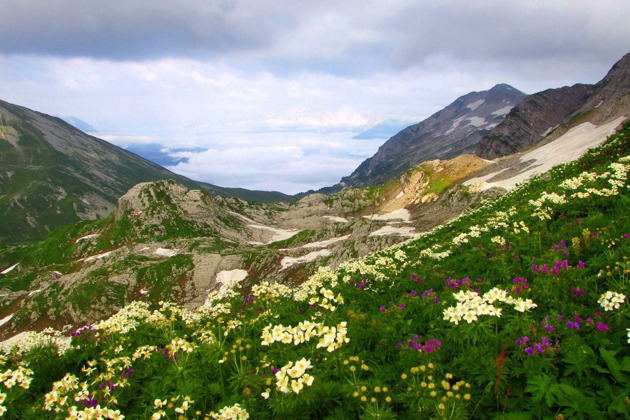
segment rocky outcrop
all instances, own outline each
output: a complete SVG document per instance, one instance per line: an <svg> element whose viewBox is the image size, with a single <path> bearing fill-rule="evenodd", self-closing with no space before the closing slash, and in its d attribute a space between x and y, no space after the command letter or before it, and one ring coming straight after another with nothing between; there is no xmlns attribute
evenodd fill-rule
<svg viewBox="0 0 630 420"><path fill-rule="evenodd" d="M486 159L493 159L515 153L525 149L538 142L579 109L593 92L593 87L589 85L578 84L571 87L566 87L555 89L549 89L529 96L510 112L503 122L491 131L489 135L483 138L476 147L476 155Z"/></svg>
<svg viewBox="0 0 630 420"><path fill-rule="evenodd" d="M487 91L472 92L459 98L447 107L421 122L407 128L394 136L381 146L375 155L365 161L349 176L342 179L341 183L342 187L356 187L381 184L399 176L409 169L425 161L436 159L448 159L474 151L477 143L494 127L502 121L511 109L527 95L506 84L500 84Z"/></svg>
<svg viewBox="0 0 630 420"><path fill-rule="evenodd" d="M549 136L553 139L561 135L577 123L591 122L597 125L628 115L630 102L630 52L616 63L602 80L594 85L578 84L573 86L547 90L531 95L510 111L503 122L496 127L477 144L475 154L486 159L494 159L525 150Z"/></svg>

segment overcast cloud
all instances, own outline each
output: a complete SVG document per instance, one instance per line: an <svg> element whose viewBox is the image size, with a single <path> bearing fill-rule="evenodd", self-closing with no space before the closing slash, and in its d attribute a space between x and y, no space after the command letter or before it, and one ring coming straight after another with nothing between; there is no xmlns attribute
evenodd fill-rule
<svg viewBox="0 0 630 420"><path fill-rule="evenodd" d="M435 1L393 0L331 1L127 0L123 1L89 0L0 0L0 99L51 114L76 116L97 128L99 136L121 146L139 142L158 143L170 149L200 147L208 150L198 153L188 152L188 160L171 169L192 178L225 186L275 190L292 193L333 184L374 153L382 141L351 140L353 135L388 117L420 121L467 92L488 89L498 83L507 83L527 93L567 85L598 82L618 59L630 51L630 4L627 0L481 1Z"/></svg>

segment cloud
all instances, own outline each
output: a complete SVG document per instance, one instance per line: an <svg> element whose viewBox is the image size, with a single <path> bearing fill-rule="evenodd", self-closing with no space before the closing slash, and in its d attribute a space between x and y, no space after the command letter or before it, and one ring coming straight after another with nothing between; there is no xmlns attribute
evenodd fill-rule
<svg viewBox="0 0 630 420"><path fill-rule="evenodd" d="M175 172L199 180L226 187L241 187L258 190L276 190L292 194L335 184L368 157L374 153L383 140L370 141L348 140L348 133L331 133L314 138L304 133L286 133L279 139L276 134L260 133L250 138L247 143L237 146L210 149L200 153L187 153L187 161L168 168Z"/></svg>
<svg viewBox="0 0 630 420"><path fill-rule="evenodd" d="M387 118L420 121L468 92L488 89L498 83L508 83L527 93L578 83L595 83L603 77L614 62L630 50L630 27L625 21L630 12L630 2L623 0L488 1L435 0L292 0L128 0L121 2L70 0L5 2L0 10L0 98L49 114L75 116L95 127L100 135L115 144L155 143L169 150L201 147L209 152L192 153L187 163L175 166L192 178L231 186L260 187L290 191L334 184L377 150L348 139Z"/></svg>

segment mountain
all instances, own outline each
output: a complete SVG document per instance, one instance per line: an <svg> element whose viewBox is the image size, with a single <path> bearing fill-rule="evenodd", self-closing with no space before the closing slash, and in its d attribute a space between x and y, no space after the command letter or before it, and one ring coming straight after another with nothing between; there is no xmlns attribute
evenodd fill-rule
<svg viewBox="0 0 630 420"><path fill-rule="evenodd" d="M595 85L577 84L573 86L546 90L529 96L510 111L506 118L478 143L475 153L481 157L491 159L509 155L526 149L547 137L553 138L561 135L575 124L587 121L599 124L630 114L630 52L616 63L604 78Z"/></svg>
<svg viewBox="0 0 630 420"><path fill-rule="evenodd" d="M395 119L388 119L360 133L353 137L353 139L375 139L377 138L388 139L392 136L401 131L413 123L409 121L403 121Z"/></svg>
<svg viewBox="0 0 630 420"><path fill-rule="evenodd" d="M386 143L382 145L374 156L366 160L349 176L341 180L341 187L354 187L380 184L400 175L410 168L424 161L435 159L447 159L474 151L477 143L494 127L500 123L512 108L527 96L520 91L506 84L499 84L486 91L472 92L459 98L445 108L419 123L408 127L389 139Z"/></svg>
<svg viewBox="0 0 630 420"><path fill-rule="evenodd" d="M575 161L558 167L408 242L361 257L353 254L353 245L371 237L353 237L352 225L386 224L374 232L404 227L392 223L403 211L359 218L361 206L388 206L401 199L426 205L434 194L442 196L437 213L457 196L464 197L472 192L448 184L451 175L471 176L465 169L490 164L477 156L460 156L448 162L428 162L379 188L346 189L333 199L314 195L282 210L226 198L218 198L165 181L138 185L121 199L109 221L81 222L54 232L38 249L26 247L0 254L0 281L0 330L13 338L3 342L1 413L8 419L72 418L145 419L197 418L230 419L477 419L630 419L629 283L630 227L629 217L630 122L616 134ZM231 241L250 231L277 236L259 223L274 218L308 230L323 214L330 217L325 240L307 231L268 245L253 245L239 256L226 240L222 256L205 235L223 225ZM318 253L323 266L306 278L280 279L265 273L286 252ZM349 251L336 266L325 267L328 247L341 244ZM29 272L28 264L46 259L57 262ZM301 265L295 259L281 258L285 272ZM124 236L147 239L144 243L124 244ZM111 247L93 256L97 244ZM181 236L169 240L168 230ZM40 332L23 331L26 324ZM352 219L340 220L344 210ZM197 228L183 236L185 227ZM301 207L300 215L288 208Z"/></svg>
<svg viewBox="0 0 630 420"><path fill-rule="evenodd" d="M72 116L62 116L58 118L60 118L64 121L68 123L83 132L88 133L94 133L97 131L93 126L86 122L76 117Z"/></svg>
<svg viewBox="0 0 630 420"><path fill-rule="evenodd" d="M106 217L114 208L118 198L133 186L141 182L165 179L173 179L189 187L209 191L214 194L240 197L262 201L290 199L286 194L260 192L234 188L224 188L197 182L171 172L160 166L100 139L86 134L60 119L0 100L0 242L17 242L42 238L54 228L82 219L92 219Z"/></svg>

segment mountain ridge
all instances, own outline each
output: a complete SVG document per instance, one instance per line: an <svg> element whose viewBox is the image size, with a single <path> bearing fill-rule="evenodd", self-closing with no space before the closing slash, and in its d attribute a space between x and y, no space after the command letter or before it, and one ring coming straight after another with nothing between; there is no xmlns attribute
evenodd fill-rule
<svg viewBox="0 0 630 420"><path fill-rule="evenodd" d="M388 181L398 176L408 169L424 161L435 159L449 159L461 154L473 151L477 142L488 133L490 128L501 122L510 109L524 98L525 94L506 84L499 84L486 91L471 92L458 98L446 107L419 123L408 127L392 137L380 147L375 155L367 159L349 176L342 178L340 187L353 187L373 185Z"/></svg>
<svg viewBox="0 0 630 420"><path fill-rule="evenodd" d="M562 134L576 122L588 121L598 124L623 116L630 107L630 52L614 64L602 80L593 85L581 84L546 90L530 95L510 111L506 118L478 143L475 153L484 159L493 159L509 155L523 150L539 142L550 135L552 139Z"/></svg>
<svg viewBox="0 0 630 420"><path fill-rule="evenodd" d="M59 226L81 219L105 218L113 209L119 197L134 185L140 182L162 179L174 179L190 187L202 189L217 195L233 196L264 201L291 200L291 196L282 193L250 191L237 188L224 188L205 183L197 182L176 174L154 163L96 137L84 133L62 119L37 112L21 106L0 101L0 213L4 216L0 222L0 242L16 242L43 238L46 233Z"/></svg>

